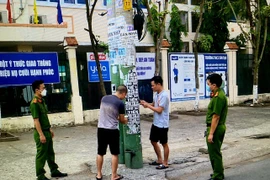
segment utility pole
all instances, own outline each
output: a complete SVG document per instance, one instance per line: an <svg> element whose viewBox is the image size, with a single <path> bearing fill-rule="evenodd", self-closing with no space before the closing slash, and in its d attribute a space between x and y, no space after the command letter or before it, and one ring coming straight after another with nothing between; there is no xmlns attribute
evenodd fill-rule
<svg viewBox="0 0 270 180"><path fill-rule="evenodd" d="M123 84L127 86L128 92L125 103L126 105L126 114L128 117L128 124L126 125L119 124L120 134L120 148L119 163L124 164L129 168L135 169L143 167L141 137L139 103L138 82L136 68L136 53L135 44L138 40L137 31L133 31L133 17L132 0L113 0L108 2L107 6L108 14L108 34L109 56L111 67L111 78L112 92L114 93L119 85Z"/></svg>

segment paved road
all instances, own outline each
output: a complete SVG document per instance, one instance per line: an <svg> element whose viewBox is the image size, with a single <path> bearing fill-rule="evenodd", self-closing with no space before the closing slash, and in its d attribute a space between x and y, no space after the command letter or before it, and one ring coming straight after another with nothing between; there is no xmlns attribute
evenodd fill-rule
<svg viewBox="0 0 270 180"><path fill-rule="evenodd" d="M199 116L177 115L177 118L170 121L169 141L170 149L170 168L163 170L156 170L154 166L149 166L148 163L156 159L153 149L149 141L149 130L152 123L148 121L141 121L141 133L143 152L143 157L144 167L140 169L129 169L120 164L118 173L124 175L124 180L192 180L186 178L190 173L195 177L194 180L198 177L205 179L209 178L210 170L210 165L208 155L197 152L201 148L205 148L205 138L202 136L205 129L205 116ZM262 108L236 107L230 107L228 116L226 136L222 148L224 163L227 167L242 161L267 154L270 154L270 138L255 139L247 138L259 134L269 133L270 125L269 116L270 118L270 107ZM68 172L70 176L60 180L88 180L95 179L96 167L95 163L96 153L96 127L87 126L81 126L62 128L55 128L54 148L56 153L56 159L61 171ZM36 150L32 132L16 133L16 135L20 137L20 141L6 142L0 142L0 180L35 180L35 158ZM103 172L105 177L104 180L109 180L111 171L110 156L108 152L105 158ZM236 177L244 172L237 174L238 170L234 173L229 173L232 168L226 169L226 177ZM204 176L196 176L198 172L205 172ZM49 177L49 170L46 164L47 176ZM261 165L269 167L269 164ZM33 121L30 117L28 121Z"/></svg>
<svg viewBox="0 0 270 180"><path fill-rule="evenodd" d="M269 171L270 163L270 155L262 157L258 158L257 158L228 167L226 167L225 172L225 180L269 180L270 178L270 169ZM185 180L205 180L209 178L209 175L211 171L206 171L202 173L197 173L197 174L180 178L178 179Z"/></svg>

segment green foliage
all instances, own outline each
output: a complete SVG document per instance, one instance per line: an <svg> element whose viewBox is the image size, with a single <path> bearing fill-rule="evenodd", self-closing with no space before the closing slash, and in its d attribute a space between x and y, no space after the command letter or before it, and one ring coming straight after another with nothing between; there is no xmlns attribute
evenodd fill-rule
<svg viewBox="0 0 270 180"><path fill-rule="evenodd" d="M100 41L98 45L98 46L104 50L104 52L103 50L104 54L108 54L109 52L109 48L108 44L102 41Z"/></svg>
<svg viewBox="0 0 270 180"><path fill-rule="evenodd" d="M96 42L97 44L97 48L101 48L105 54L108 53L109 53L109 48L108 44L102 41L100 41L100 36L99 35L95 35Z"/></svg>
<svg viewBox="0 0 270 180"><path fill-rule="evenodd" d="M212 43L210 52L216 53L221 52L223 52L223 49L226 41L228 40L229 36L229 32L227 26L227 22L230 18L230 14L227 13L229 12L225 12L225 8L223 7L227 6L226 1L222 1L218 3L214 3L210 6L212 7L208 9L209 5L207 2L205 9L206 9L203 16L203 20L200 32L201 33L210 35L213 39L213 43Z"/></svg>
<svg viewBox="0 0 270 180"><path fill-rule="evenodd" d="M198 39L199 51L204 52L210 52L213 41L213 39L211 35L205 34L206 35L201 35Z"/></svg>
<svg viewBox="0 0 270 180"><path fill-rule="evenodd" d="M181 52L183 46L183 42L181 39L182 34L184 34L186 37L187 35L186 27L182 24L180 14L180 12L178 8L175 4L172 5L171 14L170 12L171 19L169 24L169 28L168 28L170 32L171 46L170 51L175 52Z"/></svg>
<svg viewBox="0 0 270 180"><path fill-rule="evenodd" d="M262 14L266 17L270 17L270 6L264 6L262 9Z"/></svg>
<svg viewBox="0 0 270 180"><path fill-rule="evenodd" d="M157 40L160 35L161 31L161 25L162 23L160 19L161 19L161 13L158 12L158 9L156 5L154 3L150 9L152 16L154 24L154 27L152 24L149 19L149 18L148 16L147 28L150 33L154 39L154 43L156 44Z"/></svg>
<svg viewBox="0 0 270 180"><path fill-rule="evenodd" d="M239 20L243 20L248 18L247 13L247 8L245 2L245 0L230 0L231 3L233 7L235 12L237 15L237 19ZM227 2L227 1L228 0L224 1L224 3L220 3L223 9L223 15L228 16L224 18L236 19L235 18L232 11Z"/></svg>
<svg viewBox="0 0 270 180"><path fill-rule="evenodd" d="M246 47L247 40L244 36L242 32L241 34L236 37L231 39L230 41L232 41L236 43L238 47Z"/></svg>

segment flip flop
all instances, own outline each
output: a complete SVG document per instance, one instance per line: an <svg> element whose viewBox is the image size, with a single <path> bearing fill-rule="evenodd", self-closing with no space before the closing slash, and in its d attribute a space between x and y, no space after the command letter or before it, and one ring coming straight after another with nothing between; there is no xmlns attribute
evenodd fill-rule
<svg viewBox="0 0 270 180"><path fill-rule="evenodd" d="M118 175L119 177L113 180L120 180L124 178L125 177L119 174Z"/></svg>
<svg viewBox="0 0 270 180"><path fill-rule="evenodd" d="M148 164L151 165L160 165L162 164L155 161L152 162Z"/></svg>
<svg viewBox="0 0 270 180"><path fill-rule="evenodd" d="M168 167L170 166L166 166L162 164L161 164L157 167L155 168L159 170L170 168Z"/></svg>

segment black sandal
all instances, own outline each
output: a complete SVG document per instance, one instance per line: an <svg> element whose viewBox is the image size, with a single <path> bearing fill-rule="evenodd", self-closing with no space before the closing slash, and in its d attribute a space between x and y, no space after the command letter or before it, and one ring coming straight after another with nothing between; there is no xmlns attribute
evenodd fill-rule
<svg viewBox="0 0 270 180"><path fill-rule="evenodd" d="M154 166L158 165L161 165L163 163L159 163L156 161L152 161L154 162L149 163L149 165L156 165Z"/></svg>

